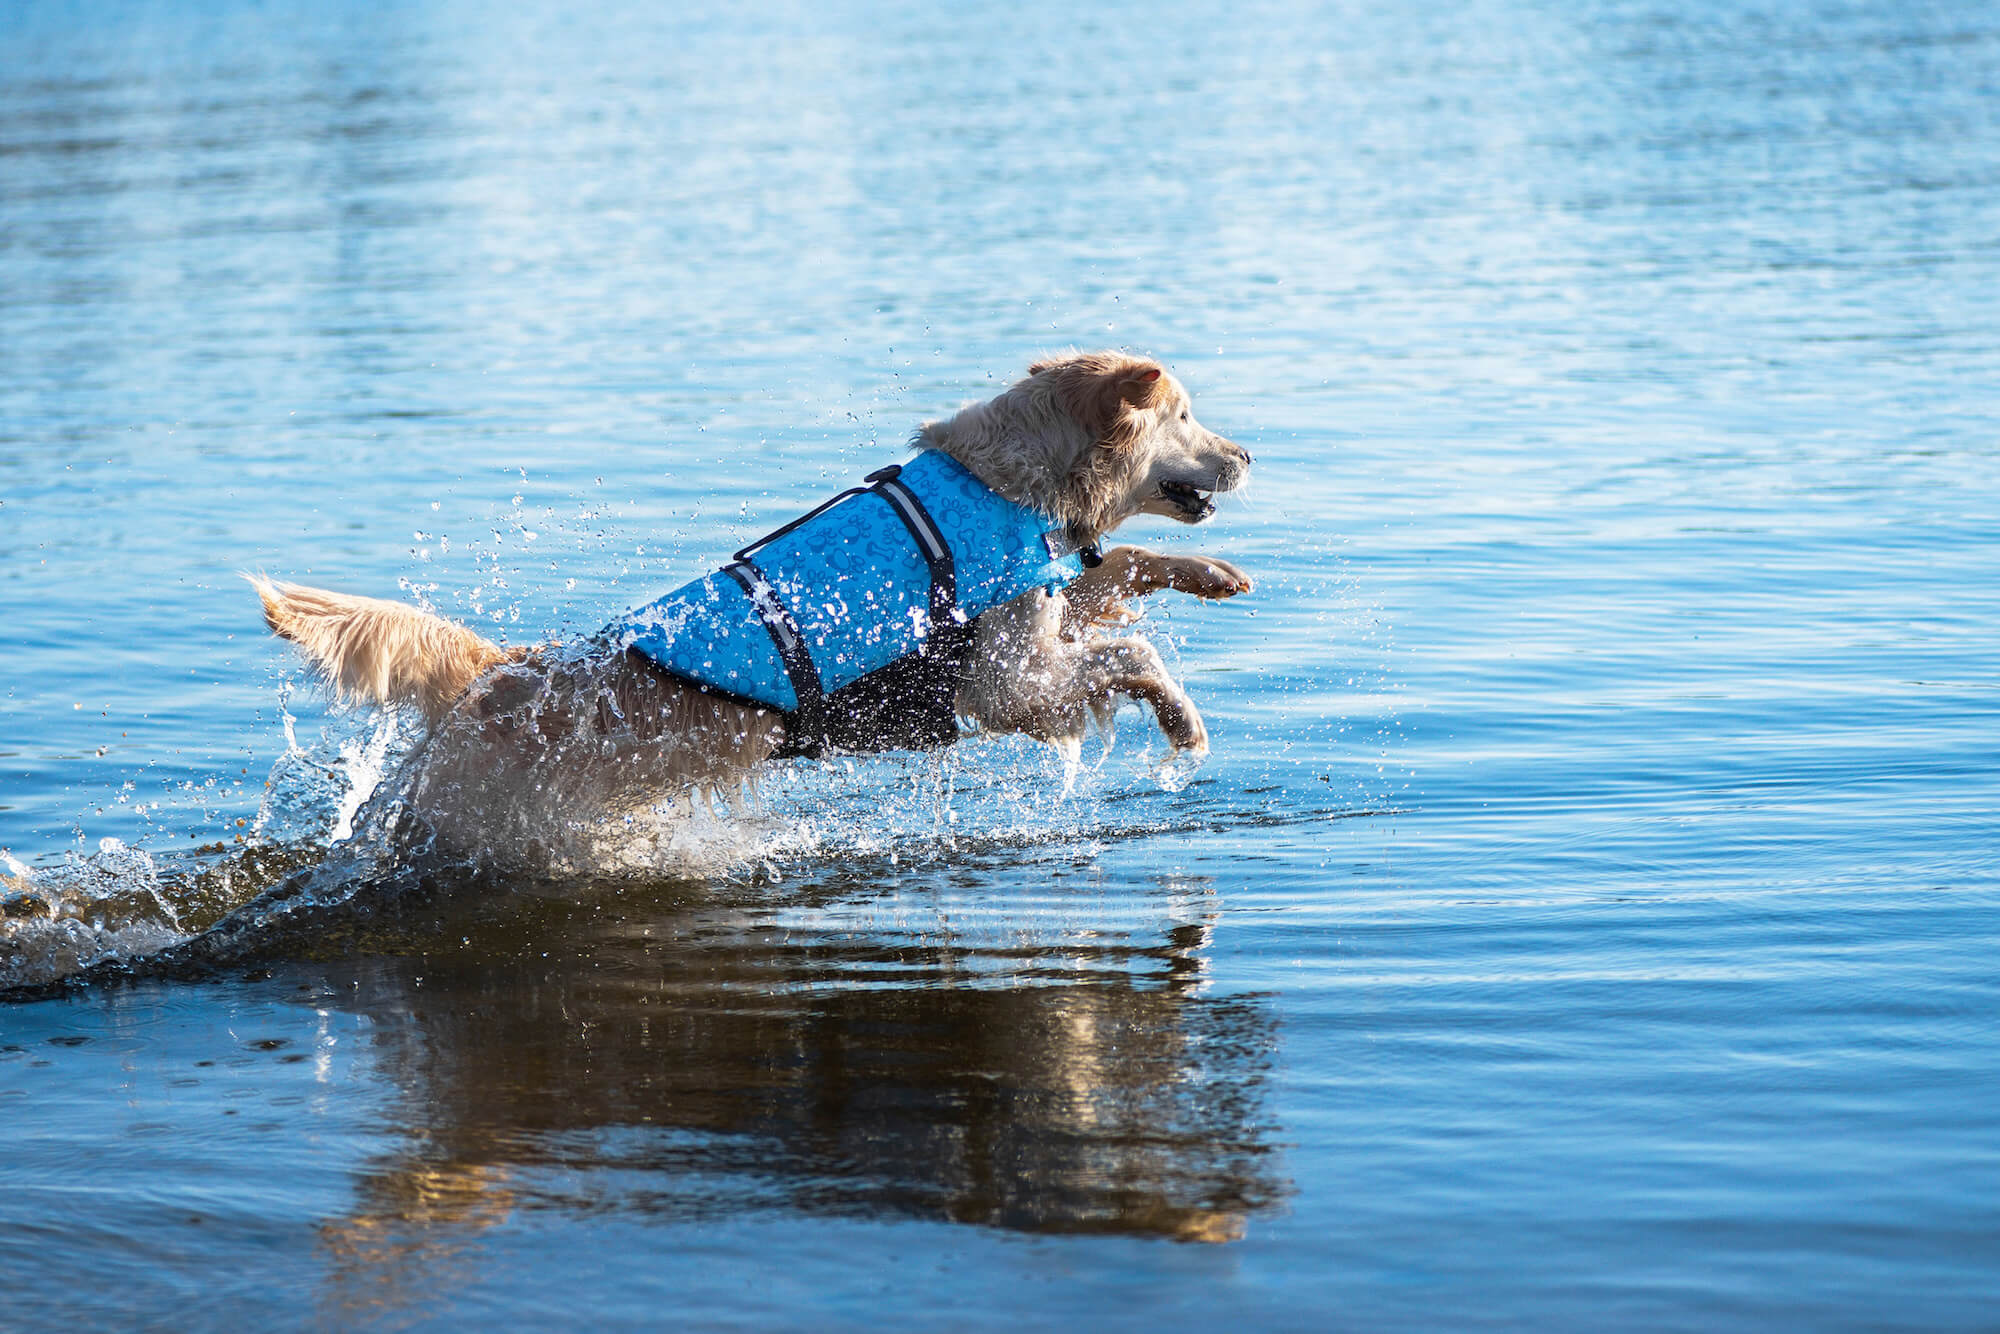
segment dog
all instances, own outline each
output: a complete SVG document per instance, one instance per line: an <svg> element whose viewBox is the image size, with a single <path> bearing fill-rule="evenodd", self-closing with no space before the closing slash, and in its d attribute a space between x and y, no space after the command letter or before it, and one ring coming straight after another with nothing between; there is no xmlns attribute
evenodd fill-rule
<svg viewBox="0 0 2000 1334"><path fill-rule="evenodd" d="M1252 580L1228 561L1118 546L1092 562L1101 538L1142 513L1196 525L1214 514L1213 496L1242 486L1252 463L1248 450L1197 423L1186 389L1155 360L1116 352L1082 352L1041 360L1001 395L922 426L911 442L919 452L936 451L977 481L971 484L1047 522L1050 557L1082 562L1061 587L1027 590L955 627L937 619L921 650L869 679L891 682L805 736L803 692L795 712L666 670L616 627L582 645L498 646L460 625L407 605L252 577L269 629L296 646L309 666L343 702L414 709L426 726L397 799L441 844L465 856L510 851L562 862L566 835L692 794L735 790L780 756L948 743L963 730L1023 734L1054 746L1073 764L1092 719L1104 723L1124 698L1146 703L1174 751L1204 755L1209 741L1199 712L1149 641L1129 632L1133 600L1167 589L1215 600L1251 592ZM905 715L919 710L920 700L962 726L910 732Z"/></svg>

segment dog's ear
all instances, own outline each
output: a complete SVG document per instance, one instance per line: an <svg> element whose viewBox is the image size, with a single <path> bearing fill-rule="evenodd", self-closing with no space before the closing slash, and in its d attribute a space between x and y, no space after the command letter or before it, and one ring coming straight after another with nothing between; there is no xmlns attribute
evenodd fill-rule
<svg viewBox="0 0 2000 1334"><path fill-rule="evenodd" d="M1140 408L1151 406L1163 375L1162 369L1156 366L1145 366L1125 375L1119 380L1120 394L1124 401Z"/></svg>
<svg viewBox="0 0 2000 1334"><path fill-rule="evenodd" d="M1147 360L1111 354L1087 354L1035 364L1030 369L1030 375L1049 375L1060 404L1098 440L1107 442L1123 434L1117 428L1131 410L1153 407L1164 379L1162 367Z"/></svg>

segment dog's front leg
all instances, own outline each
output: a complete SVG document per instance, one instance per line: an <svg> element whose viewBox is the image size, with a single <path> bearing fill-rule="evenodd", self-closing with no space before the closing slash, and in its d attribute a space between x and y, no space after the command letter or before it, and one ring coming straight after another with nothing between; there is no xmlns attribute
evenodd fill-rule
<svg viewBox="0 0 2000 1334"><path fill-rule="evenodd" d="M1098 566L1086 570L1066 588L1067 606L1062 624L1065 634L1080 635L1088 626L1131 619L1125 600L1168 589L1210 599L1225 598L1252 591L1251 579L1231 563L1213 557L1165 555L1134 546L1120 546L1106 553Z"/></svg>

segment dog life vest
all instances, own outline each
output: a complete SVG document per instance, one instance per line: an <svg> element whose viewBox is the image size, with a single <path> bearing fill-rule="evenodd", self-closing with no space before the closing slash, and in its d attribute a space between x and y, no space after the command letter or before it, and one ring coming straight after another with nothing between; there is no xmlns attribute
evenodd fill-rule
<svg viewBox="0 0 2000 1334"><path fill-rule="evenodd" d="M707 690L786 714L786 754L818 755L829 749L869 751L942 745L956 737L955 688L975 639L971 623L979 614L1038 588L1055 590L1078 576L1095 548L1080 551L1057 524L991 490L960 463L938 450L925 450L908 464L888 467L736 554L732 562L630 614L611 628L612 638L666 672Z"/></svg>

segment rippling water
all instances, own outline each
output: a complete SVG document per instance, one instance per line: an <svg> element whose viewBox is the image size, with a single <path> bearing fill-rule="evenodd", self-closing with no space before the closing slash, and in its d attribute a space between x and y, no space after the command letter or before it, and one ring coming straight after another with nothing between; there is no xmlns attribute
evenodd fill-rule
<svg viewBox="0 0 2000 1334"><path fill-rule="evenodd" d="M2000 1295L2000 1050L1992 957L1999 920L2000 20L1988 5L1627 1L1114 12L821 6L691 14L612 4L568 15L459 4L23 4L0 10L0 870L0 981L38 982L105 958L130 975L0 1007L0 1264L18 1325L686 1324L701 1327L1983 1327ZM1161 354L1259 465L1252 489L1201 531L1143 529L1140 541L1228 555L1260 578L1254 599L1151 613L1212 729L1216 754L1190 788L1163 789L1139 717L1067 798L1054 760L1012 742L775 777L757 802L703 816L655 876L493 883L394 867L362 838L326 845L398 740L323 708L262 630L239 570L424 601L517 642L593 629L898 453L916 422L992 392L1047 348L1109 343Z"/></svg>

